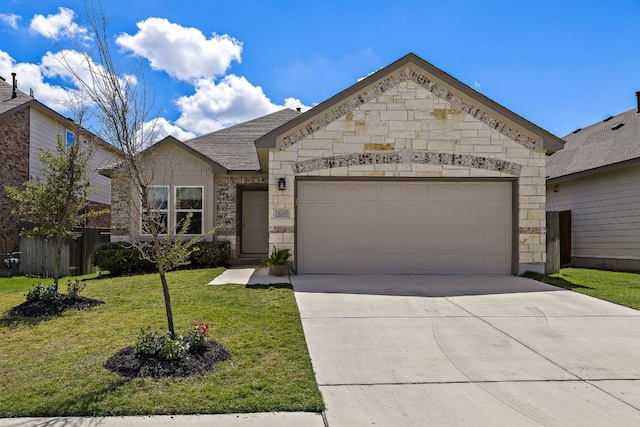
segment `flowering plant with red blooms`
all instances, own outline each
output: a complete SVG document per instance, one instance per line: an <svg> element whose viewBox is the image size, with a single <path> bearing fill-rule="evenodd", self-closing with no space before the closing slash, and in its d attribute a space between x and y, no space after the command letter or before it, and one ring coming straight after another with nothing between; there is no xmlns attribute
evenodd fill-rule
<svg viewBox="0 0 640 427"><path fill-rule="evenodd" d="M188 334L190 346L193 350L199 349L204 347L206 343L206 339L208 335L209 324L204 322L203 320L199 320L191 323L191 329Z"/></svg>

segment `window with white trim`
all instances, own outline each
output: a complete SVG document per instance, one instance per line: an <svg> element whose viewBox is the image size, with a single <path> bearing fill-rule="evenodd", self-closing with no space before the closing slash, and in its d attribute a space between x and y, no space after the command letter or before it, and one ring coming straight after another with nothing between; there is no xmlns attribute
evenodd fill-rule
<svg viewBox="0 0 640 427"><path fill-rule="evenodd" d="M75 141L75 134L72 132L68 130L66 130L65 139L65 143L67 148L71 146Z"/></svg>
<svg viewBox="0 0 640 427"><path fill-rule="evenodd" d="M197 235L202 234L203 228L203 211L204 207L203 198L204 192L202 186L177 186L175 189L175 220L176 228L175 233L179 232L183 222L191 212L191 217L189 225L185 234L192 235Z"/></svg>
<svg viewBox="0 0 640 427"><path fill-rule="evenodd" d="M159 235L166 235L169 226L168 222L169 214L169 186L151 186L148 190L148 200L149 210L145 210L144 205L141 210L142 215L141 228L141 233L145 235L150 235L150 221L153 221L156 225Z"/></svg>

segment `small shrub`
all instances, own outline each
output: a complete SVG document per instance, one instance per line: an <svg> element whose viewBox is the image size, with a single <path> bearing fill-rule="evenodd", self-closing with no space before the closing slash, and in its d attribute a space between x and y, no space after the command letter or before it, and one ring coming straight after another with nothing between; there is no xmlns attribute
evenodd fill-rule
<svg viewBox="0 0 640 427"><path fill-rule="evenodd" d="M208 334L209 325L200 320L191 324L191 328L188 333L186 338L181 335L177 335L172 339L168 331L162 338L157 332L151 330L150 326L141 329L134 347L134 352L139 355L154 356L167 360L177 360L183 358L187 353L196 351L205 347Z"/></svg>
<svg viewBox="0 0 640 427"><path fill-rule="evenodd" d="M158 353L159 349L158 337L157 334L151 331L151 326L141 329L141 330L134 348L135 353L141 355L153 355Z"/></svg>
<svg viewBox="0 0 640 427"><path fill-rule="evenodd" d="M189 344L183 340L185 339L180 335L176 335L173 340L171 337L168 331L167 333L160 341L160 348L158 353L160 357L166 360L178 360L182 358L189 350Z"/></svg>
<svg viewBox="0 0 640 427"><path fill-rule="evenodd" d="M47 286L41 284L37 284L32 287L25 295L27 301L55 301L60 299L62 295L58 292L58 288L56 284L52 284Z"/></svg>
<svg viewBox="0 0 640 427"><path fill-rule="evenodd" d="M82 292L86 286L86 285L82 283L77 279L73 280L75 281L68 281L67 284L67 294L68 298L75 299L79 296L80 292Z"/></svg>
<svg viewBox="0 0 640 427"><path fill-rule="evenodd" d="M196 351L205 347L206 343L206 339L208 336L208 331L209 325L200 319L199 321L191 323L191 328L188 334L189 344L189 351Z"/></svg>
<svg viewBox="0 0 640 427"><path fill-rule="evenodd" d="M229 240L218 240L217 241L207 242L200 242L195 245L195 249L190 256L191 266L196 268L205 267L219 267L227 264L231 255L231 245Z"/></svg>
<svg viewBox="0 0 640 427"><path fill-rule="evenodd" d="M141 258L140 253L137 249L129 245L115 242L102 244L95 248L91 256L94 265L99 266L101 270L108 270L112 276L118 276L130 274L137 274L146 273L154 271L154 264Z"/></svg>

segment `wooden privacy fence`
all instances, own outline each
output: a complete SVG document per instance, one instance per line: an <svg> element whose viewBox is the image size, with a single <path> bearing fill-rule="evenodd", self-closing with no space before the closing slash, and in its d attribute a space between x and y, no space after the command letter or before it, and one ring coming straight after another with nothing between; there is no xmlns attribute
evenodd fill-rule
<svg viewBox="0 0 640 427"><path fill-rule="evenodd" d="M61 267L60 276L88 274L96 270L91 261L91 252L98 245L102 243L108 243L110 239L110 229L86 229L79 229L76 233L79 237L75 240L70 239L65 242L62 249ZM22 237L20 243L20 261L18 270L20 274L48 277L52 277L55 265L55 241L51 239Z"/></svg>
<svg viewBox="0 0 640 427"><path fill-rule="evenodd" d="M546 234L546 241L547 253L545 269L546 274L558 273L560 269L571 265L571 211L557 211L555 212L546 212L546 221L547 225Z"/></svg>

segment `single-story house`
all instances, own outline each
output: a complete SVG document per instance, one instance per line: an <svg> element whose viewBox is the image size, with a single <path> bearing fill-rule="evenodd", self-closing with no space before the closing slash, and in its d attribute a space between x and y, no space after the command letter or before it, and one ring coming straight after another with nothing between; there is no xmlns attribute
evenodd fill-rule
<svg viewBox="0 0 640 427"><path fill-rule="evenodd" d="M637 95L637 107L573 132L565 137L566 143L563 149L548 157L547 162L547 211L570 212L569 220L561 222L568 228L560 231L561 238L565 237L569 255L567 264L577 267L640 271L640 91Z"/></svg>
<svg viewBox="0 0 640 427"><path fill-rule="evenodd" d="M180 207L189 205L197 224L193 233L218 225L217 237L231 240L235 259L263 257L274 247L291 249L297 273L385 274L400 273L444 274L517 274L529 270L544 272L545 259L545 155L563 147L563 141L500 105L413 54L409 54L304 113L287 109L185 142L169 137L151 148L158 193L164 195L167 212L186 213ZM139 219L132 218L131 191L125 178L113 174L112 240L139 239Z"/></svg>

